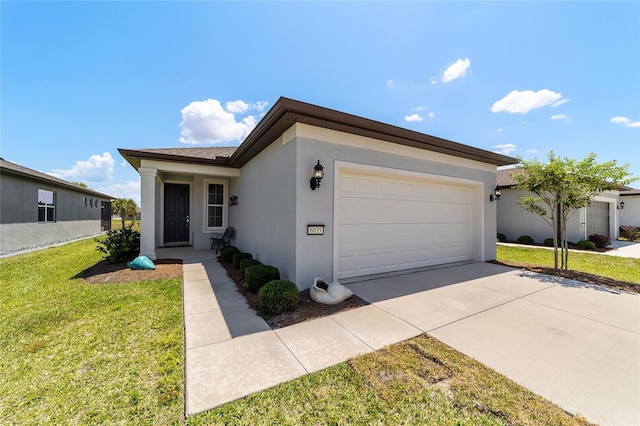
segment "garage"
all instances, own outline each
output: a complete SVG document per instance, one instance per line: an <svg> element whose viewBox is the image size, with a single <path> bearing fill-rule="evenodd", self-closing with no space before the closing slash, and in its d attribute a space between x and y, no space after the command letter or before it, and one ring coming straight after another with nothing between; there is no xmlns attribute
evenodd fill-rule
<svg viewBox="0 0 640 426"><path fill-rule="evenodd" d="M340 279L410 269L473 259L477 236L476 223L478 216L477 185L430 175L378 168L374 170L341 168L338 174L338 184L336 188L336 224L337 278Z"/></svg>
<svg viewBox="0 0 640 426"><path fill-rule="evenodd" d="M609 223L609 203L594 201L587 207L587 235L597 234L610 236Z"/></svg>

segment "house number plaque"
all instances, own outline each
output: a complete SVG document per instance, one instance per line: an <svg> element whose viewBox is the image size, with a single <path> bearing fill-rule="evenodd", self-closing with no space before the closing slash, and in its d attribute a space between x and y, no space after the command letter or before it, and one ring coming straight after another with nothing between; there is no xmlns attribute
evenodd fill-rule
<svg viewBox="0 0 640 426"><path fill-rule="evenodd" d="M324 235L324 225L308 225L307 228L307 235Z"/></svg>

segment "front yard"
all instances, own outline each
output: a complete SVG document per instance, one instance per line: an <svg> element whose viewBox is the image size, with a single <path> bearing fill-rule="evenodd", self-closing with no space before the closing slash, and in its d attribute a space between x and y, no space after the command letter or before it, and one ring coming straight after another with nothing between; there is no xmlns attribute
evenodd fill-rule
<svg viewBox="0 0 640 426"><path fill-rule="evenodd" d="M180 278L124 283L90 284L79 277L101 259L92 239L59 247L0 260L0 280L3 290L0 296L0 395L0 424L331 424L587 424L502 376L428 336L424 335L354 359L184 420L182 285Z"/></svg>

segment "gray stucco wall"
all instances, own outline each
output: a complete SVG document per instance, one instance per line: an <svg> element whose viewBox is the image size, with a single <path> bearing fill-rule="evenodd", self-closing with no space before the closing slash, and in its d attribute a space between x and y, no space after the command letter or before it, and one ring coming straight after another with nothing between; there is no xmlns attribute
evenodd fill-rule
<svg viewBox="0 0 640 426"><path fill-rule="evenodd" d="M100 202L109 200L44 183L3 174L0 180L0 252L9 252L34 247L45 246L49 244L95 235L101 233L101 213ZM42 189L56 192L55 206L56 212L56 221L47 223L38 222L38 189ZM89 200L94 199L93 207L82 205L85 197Z"/></svg>
<svg viewBox="0 0 640 426"><path fill-rule="evenodd" d="M296 160L296 145L290 143L283 146L278 139L241 168L239 177L230 180L230 195L238 195L238 205L229 207L229 225L235 227L237 233L233 243L241 250L249 253L262 262L279 268L282 279L296 281L296 239L295 234L296 212L296 171L299 166Z"/></svg>
<svg viewBox="0 0 640 426"><path fill-rule="evenodd" d="M625 203L623 209L618 209L617 212L619 219L619 226L633 226L640 227L640 195L635 195L631 196L621 196L619 200Z"/></svg>

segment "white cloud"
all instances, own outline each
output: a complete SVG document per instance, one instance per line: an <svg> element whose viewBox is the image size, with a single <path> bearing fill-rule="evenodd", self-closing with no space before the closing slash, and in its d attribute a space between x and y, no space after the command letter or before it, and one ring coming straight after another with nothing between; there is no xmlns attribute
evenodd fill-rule
<svg viewBox="0 0 640 426"><path fill-rule="evenodd" d="M442 77L442 82L450 82L454 80L465 76L467 69L470 67L471 61L467 58L463 59L459 59L445 70Z"/></svg>
<svg viewBox="0 0 640 426"><path fill-rule="evenodd" d="M430 82L431 80L431 85L433 85L437 84L438 81L436 77L431 77Z"/></svg>
<svg viewBox="0 0 640 426"><path fill-rule="evenodd" d="M112 196L116 198L124 198L128 199L130 198L134 200L139 207L140 205L140 198L141 194L140 185L140 180L130 181L122 183L108 185L102 186L96 189L98 191Z"/></svg>
<svg viewBox="0 0 640 426"><path fill-rule="evenodd" d="M547 89L543 89L536 92L530 90L524 91L519 91L515 90L511 92L503 98L495 102L491 108L491 112L503 112L524 114L535 109L547 106L559 106L568 100L562 98L562 94L551 91Z"/></svg>
<svg viewBox="0 0 640 426"><path fill-rule="evenodd" d="M435 116L434 112L430 112L429 111L428 116L430 119L434 119L435 117Z"/></svg>
<svg viewBox="0 0 640 426"><path fill-rule="evenodd" d="M412 111L416 111L418 112L426 110L427 107L425 106L418 106L416 107L412 107L411 109Z"/></svg>
<svg viewBox="0 0 640 426"><path fill-rule="evenodd" d="M409 116L409 115L404 117L404 120L408 122L419 122L423 121L423 118L418 114L414 114Z"/></svg>
<svg viewBox="0 0 640 426"><path fill-rule="evenodd" d="M391 80L387 80L386 84L387 86L392 88L393 86L394 88L394 84L393 80L389 79Z"/></svg>
<svg viewBox="0 0 640 426"><path fill-rule="evenodd" d="M86 161L77 161L75 165L70 169L56 169L47 174L69 181L91 183L110 181L112 178L115 161L109 152L105 152L101 155L93 155Z"/></svg>
<svg viewBox="0 0 640 426"><path fill-rule="evenodd" d="M529 149L525 151L527 154L535 154L539 151L536 149Z"/></svg>
<svg viewBox="0 0 640 426"><path fill-rule="evenodd" d="M564 114L558 114L550 117L551 120L562 120L567 118L568 117Z"/></svg>
<svg viewBox="0 0 640 426"><path fill-rule="evenodd" d="M640 120L635 121L631 121L628 117L620 116L615 116L617 117L612 117L610 120L611 123L625 125L623 126L630 127L640 127Z"/></svg>
<svg viewBox="0 0 640 426"><path fill-rule="evenodd" d="M513 144L500 144L498 145L494 145L493 148L495 149L494 152L506 155L508 155L512 152L516 150L517 146Z"/></svg>
<svg viewBox="0 0 640 426"><path fill-rule="evenodd" d="M261 113L268 104L267 102L247 103L240 100L225 103L226 111L218 100L209 99L205 101L194 101L181 110L182 116L180 142L187 144L222 144L244 139L256 125L261 115L248 115L237 122L235 114L255 110Z"/></svg>
<svg viewBox="0 0 640 426"><path fill-rule="evenodd" d="M502 128L498 128L497 131L499 133L501 133L503 131Z"/></svg>

